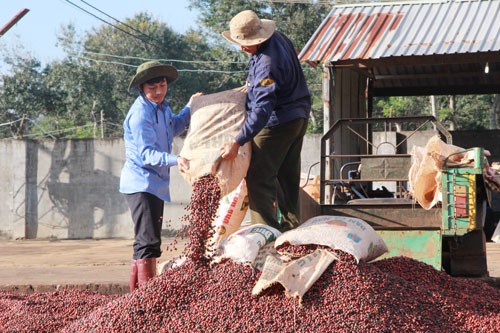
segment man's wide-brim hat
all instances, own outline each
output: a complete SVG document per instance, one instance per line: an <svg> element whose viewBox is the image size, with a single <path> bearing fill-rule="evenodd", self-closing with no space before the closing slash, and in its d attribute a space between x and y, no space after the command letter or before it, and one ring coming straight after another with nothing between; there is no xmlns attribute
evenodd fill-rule
<svg viewBox="0 0 500 333"><path fill-rule="evenodd" d="M142 64L137 68L136 73L130 82L128 90L129 90L142 84L149 80L159 77L166 77L167 83L169 84L175 81L178 77L178 73L176 68L170 65L163 64L157 61L149 61Z"/></svg>
<svg viewBox="0 0 500 333"><path fill-rule="evenodd" d="M230 42L243 46L249 46L261 44L271 37L275 30L275 23L273 20L259 19L255 12L249 10L245 10L233 17L229 25L230 30L222 33L222 36Z"/></svg>

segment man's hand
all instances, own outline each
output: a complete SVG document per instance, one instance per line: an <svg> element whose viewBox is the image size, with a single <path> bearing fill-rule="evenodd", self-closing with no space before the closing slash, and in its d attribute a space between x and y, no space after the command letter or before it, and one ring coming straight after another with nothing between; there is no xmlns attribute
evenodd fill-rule
<svg viewBox="0 0 500 333"><path fill-rule="evenodd" d="M189 160L185 159L184 157L178 156L177 159L178 166L181 173L184 173L189 170L190 166L189 164Z"/></svg>
<svg viewBox="0 0 500 333"><path fill-rule="evenodd" d="M236 158L238 154L238 151L240 146L237 142L233 140L232 142L227 143L222 147L221 148L221 157L224 159L228 160L232 160Z"/></svg>

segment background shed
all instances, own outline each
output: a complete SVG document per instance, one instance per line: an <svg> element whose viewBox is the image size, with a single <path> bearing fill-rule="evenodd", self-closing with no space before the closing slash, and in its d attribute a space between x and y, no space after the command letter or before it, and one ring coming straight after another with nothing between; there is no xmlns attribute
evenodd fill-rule
<svg viewBox="0 0 500 333"><path fill-rule="evenodd" d="M500 0L482 1L435 1L368 3L334 6L299 55L300 60L323 65L324 129L325 133L339 120L351 118L372 118L374 97L393 96L458 95L473 94L500 94ZM370 153L371 147L352 131L340 130L335 134L327 152L344 155ZM500 161L496 142L492 143L491 136L500 134L486 131L482 133L468 133L461 137L459 133L453 133L453 143L465 148L477 146L485 147L493 152L493 160ZM352 125L354 131L365 134L368 130L368 125Z"/></svg>

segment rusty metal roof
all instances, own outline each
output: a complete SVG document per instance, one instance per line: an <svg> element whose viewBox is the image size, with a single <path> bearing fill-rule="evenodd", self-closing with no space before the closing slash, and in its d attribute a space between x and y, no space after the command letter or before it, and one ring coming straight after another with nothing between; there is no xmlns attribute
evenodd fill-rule
<svg viewBox="0 0 500 333"><path fill-rule="evenodd" d="M462 94L477 94L500 93L500 0L487 0L451 1L438 1L358 4L335 6L316 31L299 55L301 61L321 63L346 72L353 70L363 73L372 80L373 88L372 92L376 96Z"/></svg>
<svg viewBox="0 0 500 333"><path fill-rule="evenodd" d="M390 3L379 3L335 6L313 35L299 56L302 61L327 62L360 59L376 59L390 57L457 54L496 51L500 51L500 0L488 1L429 1Z"/></svg>

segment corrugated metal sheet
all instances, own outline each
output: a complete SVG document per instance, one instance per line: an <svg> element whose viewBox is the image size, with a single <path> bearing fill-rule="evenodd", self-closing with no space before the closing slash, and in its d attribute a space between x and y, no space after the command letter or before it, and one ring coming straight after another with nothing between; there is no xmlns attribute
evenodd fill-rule
<svg viewBox="0 0 500 333"><path fill-rule="evenodd" d="M387 3L335 6L303 49L299 56L302 61L333 62L344 60L378 59L389 57L456 54L500 51L500 0L489 1L444 1Z"/></svg>

